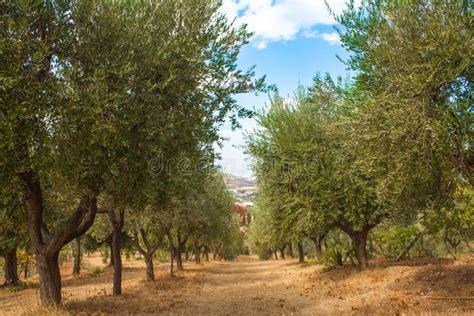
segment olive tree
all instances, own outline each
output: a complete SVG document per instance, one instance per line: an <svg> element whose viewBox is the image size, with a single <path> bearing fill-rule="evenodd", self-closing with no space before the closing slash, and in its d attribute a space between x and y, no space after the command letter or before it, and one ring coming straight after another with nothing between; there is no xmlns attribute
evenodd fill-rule
<svg viewBox="0 0 474 316"><path fill-rule="evenodd" d="M103 194L112 205L104 205L111 219L122 217L116 212L132 202L127 200L140 183L139 178L150 157L145 153L156 154L163 138L200 139L195 142L209 146L218 139L217 128L229 116L233 120L248 113L236 104L231 94L258 90L263 85L261 80L253 81L253 70L241 71L236 66L238 52L251 35L243 27L238 28L229 23L218 11L220 1L182 1L151 2L145 1L103 2L89 1L74 2L66 1L22 2L2 3L1 53L0 142L2 172L19 176L25 188L29 233L40 276L40 298L44 305L61 303L61 283L58 262L59 251L66 244L85 233L94 221L98 209L97 202ZM56 215L54 223L44 215L54 209ZM57 204L55 192L65 192ZM119 227L122 220L111 220Z"/></svg>

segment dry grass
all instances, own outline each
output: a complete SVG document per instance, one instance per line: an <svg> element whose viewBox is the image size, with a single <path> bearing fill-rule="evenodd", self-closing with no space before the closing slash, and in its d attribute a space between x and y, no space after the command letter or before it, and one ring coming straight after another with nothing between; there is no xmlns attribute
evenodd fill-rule
<svg viewBox="0 0 474 316"><path fill-rule="evenodd" d="M242 257L236 262L214 262L197 266L186 262L185 271L172 278L168 276L166 264L156 266L156 283L146 284L144 265L140 260L124 261L123 296L115 297L111 295L111 268L105 268L103 273L93 276L87 273L75 278L69 275L70 263L63 266L63 295L65 303L63 308L55 311L38 309L37 288L29 289L15 293L0 291L0 314L58 315L77 314L92 315L109 314L139 315L146 314L180 315L309 315L346 314L428 314L474 314L474 300L466 297L474 297L474 266L472 257L456 263L437 260L420 260L396 265L378 261L367 271L359 272L349 267L320 274L321 267L316 265L298 265L294 260L258 261L251 257ZM90 268L103 265L98 257L84 258Z"/></svg>

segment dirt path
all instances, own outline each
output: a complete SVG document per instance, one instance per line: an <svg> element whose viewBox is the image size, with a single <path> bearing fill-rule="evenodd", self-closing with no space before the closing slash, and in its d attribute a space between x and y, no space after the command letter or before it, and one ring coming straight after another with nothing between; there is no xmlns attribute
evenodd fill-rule
<svg viewBox="0 0 474 316"><path fill-rule="evenodd" d="M63 271L63 295L66 309L53 314L125 314L200 315L312 315L345 314L397 314L401 313L416 314L423 312L431 314L474 314L474 300L452 298L474 296L474 265L470 262L454 265L443 262L414 262L420 266L379 266L360 273L348 267L320 274L321 266L308 264L298 265L295 260L257 261L251 257L241 257L237 262L215 262L199 265L189 262L185 264L185 271L172 278L168 276L166 264L157 265L157 281L153 284L147 284L144 280L145 274L143 261L124 261L123 289L124 295L116 298L111 295L111 268L105 268L104 272L95 276L85 273L76 279L69 275L70 267L66 265ZM0 314L14 315L21 314L37 314L37 289L33 288L15 293L0 292ZM98 258L86 259L90 268L101 264ZM432 297L448 297L442 299Z"/></svg>

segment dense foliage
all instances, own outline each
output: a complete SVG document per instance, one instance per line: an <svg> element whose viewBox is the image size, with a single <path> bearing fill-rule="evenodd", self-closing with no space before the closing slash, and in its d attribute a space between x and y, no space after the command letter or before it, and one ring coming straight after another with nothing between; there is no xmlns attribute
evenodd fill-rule
<svg viewBox="0 0 474 316"><path fill-rule="evenodd" d="M340 24L339 34L343 45L350 53L346 65L356 73L353 80L334 80L329 76L316 76L311 87L299 89L291 99L284 99L276 94L266 110L259 114L259 128L248 139L248 151L254 158L254 167L259 186L258 213L251 232L254 244L260 252L300 240L299 234L325 236L328 231L340 230L349 237L360 268L367 267L367 242L370 232L380 225L393 229L373 238L386 243L377 249L391 257L398 257L405 246L387 245L387 238L409 244L410 239L425 234L442 234L451 255L461 242L461 235L469 249L473 234L465 233L472 228L473 214L472 208L473 134L472 82L473 70L472 4L466 1L445 2L431 1L367 1L356 7L352 2L337 19ZM420 228L403 232L403 226L416 223Z"/></svg>
<svg viewBox="0 0 474 316"><path fill-rule="evenodd" d="M248 111L237 104L232 95L263 89L263 79L255 80L253 70L243 71L235 66L240 49L251 37L245 28L233 25L219 11L220 1L181 0L177 1L8 1L0 3L0 178L2 190L0 216L8 218L6 225L22 225L14 219L24 208L16 202L24 197L28 214L28 230L40 280L40 296L43 304L59 304L61 300L61 282L58 264L61 248L76 239L76 249L80 249L80 238L93 224L97 215L101 217L102 229L92 229L90 236L96 240L96 246L105 241L111 245L114 268L114 294L121 294L121 253L123 230L129 230L128 236L134 236L132 227L139 230L148 226L146 219L156 218L165 223L161 229L153 229L149 242L159 242L164 231L171 246L176 247L173 238L185 234L178 248L187 236L213 222L230 222L221 212L230 212L231 197L223 191L212 203L202 191L209 178L216 178L214 145L220 141L218 129L227 119L237 126L237 118L248 115ZM76 258L80 259L80 250L76 250ZM210 233L209 242L217 236ZM16 199L17 186L21 192Z"/></svg>
<svg viewBox="0 0 474 316"><path fill-rule="evenodd" d="M266 91L264 78L256 79L253 69L242 70L237 67L238 54L251 37L245 26L236 25L220 12L220 0L114 0L0 1L0 254L4 259L5 286L18 285L20 269L26 278L32 270L38 274L40 299L43 305L61 304L60 262L74 256L73 274L80 274L82 254L99 251L113 268L113 295L121 295L122 253L146 262L146 281L154 282L154 260L170 260L170 274L192 258L198 264L210 257L230 260L245 251L245 244L262 259L292 257L296 246L300 263L312 256L332 268L350 262L366 269L370 256L399 260L406 256L449 255L456 259L461 251L472 251L474 238L473 171L473 31L472 1L363 1L359 7L350 2L342 14L335 17L339 24L339 37L350 55L345 62L353 77L345 79L316 74L311 87L299 87L291 99L272 92L268 107L257 114L258 128L247 139L247 151L252 157L259 191L251 214L238 213L251 219L250 227L231 211L236 204L216 163L216 145L222 144L219 130L227 120L235 128L239 127L238 119L252 114L235 101L235 94Z"/></svg>

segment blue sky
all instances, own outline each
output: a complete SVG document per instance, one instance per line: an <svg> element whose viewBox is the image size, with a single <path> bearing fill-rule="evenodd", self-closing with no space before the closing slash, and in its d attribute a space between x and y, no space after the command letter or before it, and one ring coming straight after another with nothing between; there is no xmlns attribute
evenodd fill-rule
<svg viewBox="0 0 474 316"><path fill-rule="evenodd" d="M345 66L338 60L337 55L344 58L348 55L339 44L339 39L334 29L335 22L327 10L324 0L224 0L222 10L230 19L236 18L236 23L246 23L255 34L250 44L244 47L239 58L239 65L243 70L255 65L258 77L266 75L268 84L276 84L282 96L290 96L300 83L305 86L310 85L315 74L328 72L334 75L346 75ZM243 128L233 132L227 125L222 128L221 135L227 138L222 149L218 149L223 159L219 162L224 172L243 177L251 177L250 162L243 152L244 135L252 130L256 125L254 119L245 119L241 121ZM241 95L236 97L240 104L251 109L261 109L268 100L268 95ZM333 11L340 12L344 7L344 1L333 0L328 2Z"/></svg>

